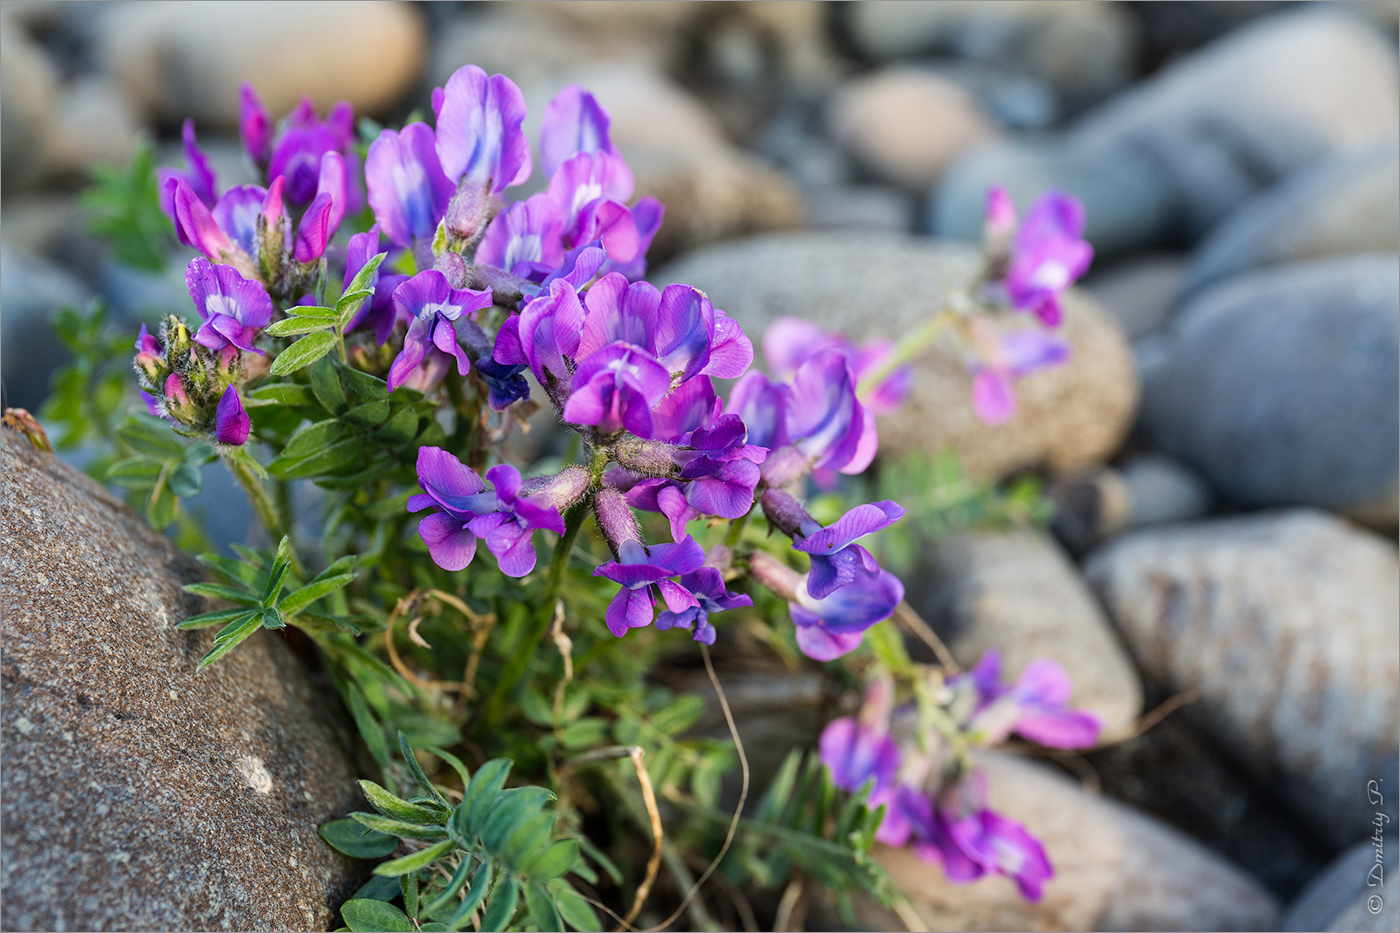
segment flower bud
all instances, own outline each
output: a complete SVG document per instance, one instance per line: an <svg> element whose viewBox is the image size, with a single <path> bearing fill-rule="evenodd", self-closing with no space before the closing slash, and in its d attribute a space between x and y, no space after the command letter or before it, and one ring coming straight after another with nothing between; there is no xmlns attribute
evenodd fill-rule
<svg viewBox="0 0 1400 933"><path fill-rule="evenodd" d="M436 256L434 260L433 268L443 274L452 288L462 289L468 285L469 267L465 259L458 253L448 250Z"/></svg>
<svg viewBox="0 0 1400 933"><path fill-rule="evenodd" d="M167 359L173 367L177 362L188 357L193 347L192 337L186 324L178 317L172 315L167 318L163 331L162 338L167 350Z"/></svg>
<svg viewBox="0 0 1400 933"><path fill-rule="evenodd" d="M640 543L640 530L632 510L621 493L609 487L602 487L595 495L593 504L598 525L615 552L628 542Z"/></svg>
<svg viewBox="0 0 1400 933"><path fill-rule="evenodd" d="M488 189L465 179L446 207L445 224L449 236L465 243L472 243L483 233L492 215L492 199Z"/></svg>
<svg viewBox="0 0 1400 933"><path fill-rule="evenodd" d="M615 460L624 467L637 474L648 477L674 477L680 475L680 470L674 458L679 449L676 445L660 441L641 439L629 434L621 437L613 446L612 450Z"/></svg>
<svg viewBox="0 0 1400 933"><path fill-rule="evenodd" d="M198 412L187 391L182 377L176 373L171 373L168 377L163 388L163 392L166 409L172 417L187 424L195 424L198 420Z"/></svg>

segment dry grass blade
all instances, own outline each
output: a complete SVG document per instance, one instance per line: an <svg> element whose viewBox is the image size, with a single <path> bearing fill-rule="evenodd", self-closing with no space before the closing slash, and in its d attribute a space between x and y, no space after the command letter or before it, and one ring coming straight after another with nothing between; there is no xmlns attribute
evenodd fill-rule
<svg viewBox="0 0 1400 933"><path fill-rule="evenodd" d="M899 624L917 637L932 649L946 673L952 674L958 671L959 667L946 645L932 629L907 602L902 601L895 609L894 617Z"/></svg>

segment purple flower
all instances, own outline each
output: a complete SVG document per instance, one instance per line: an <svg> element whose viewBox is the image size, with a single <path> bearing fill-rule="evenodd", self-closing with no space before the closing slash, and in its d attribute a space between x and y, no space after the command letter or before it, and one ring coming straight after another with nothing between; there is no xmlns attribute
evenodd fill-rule
<svg viewBox="0 0 1400 933"><path fill-rule="evenodd" d="M859 402L848 362L839 349L828 346L805 360L795 371L790 385L772 382L760 373L751 372L734 385L725 411L738 414L749 428L750 441L771 450L762 472L769 485L782 486L816 469L836 470L848 474L859 474L871 463L879 443L873 413Z"/></svg>
<svg viewBox="0 0 1400 933"><path fill-rule="evenodd" d="M680 542L645 546L636 538L623 539L617 546L617 559L600 565L592 573L620 584L621 588L607 608L605 618L610 631L620 638L630 628L644 627L652 622L655 604L652 588L660 592L668 610L677 615L700 606L700 600L684 585L669 578L696 573L704 562L704 551L692 538L687 537Z"/></svg>
<svg viewBox="0 0 1400 933"><path fill-rule="evenodd" d="M215 418L215 439L220 443L238 446L246 442L251 429L251 420L242 405L237 391L233 385L228 385L218 403Z"/></svg>
<svg viewBox="0 0 1400 933"><path fill-rule="evenodd" d="M396 321L396 312L393 301L393 292L409 277L403 274L386 271L381 263L371 278L370 285L374 290L373 296L365 302L350 324L349 329L366 327L372 330L378 343L382 345L388 340ZM348 288L355 277L373 257L380 253L379 243L380 239L379 227L376 223L368 231L350 236L346 257L346 266L342 288Z"/></svg>
<svg viewBox="0 0 1400 933"><path fill-rule="evenodd" d="M980 744L994 744L1014 733L1044 746L1058 748L1079 748L1092 746L1097 740L1102 725L1096 715L1067 706L1073 691L1072 682L1060 664L1050 659L1036 659L1027 664L1014 685L1006 688L1000 681L1000 653L992 650L985 653L971 671L950 680L949 686L954 689L972 690L977 703L966 727L968 734Z"/></svg>
<svg viewBox="0 0 1400 933"><path fill-rule="evenodd" d="M844 717L834 720L825 727L819 741L820 758L827 768L835 786L849 792L855 792L872 779L871 799L885 795L893 786L902 758L899 748L889 734L889 721L894 689L888 679L880 678L870 682L859 717Z"/></svg>
<svg viewBox="0 0 1400 933"><path fill-rule="evenodd" d="M563 534L564 524L558 509L551 503L549 495L521 495L522 481L518 470L504 463L488 470L487 477L496 487L489 491L480 476L448 452L436 447L421 447L418 458L418 478L425 492L408 498L407 511L416 512L428 508L436 510L421 521L418 529L435 563L451 572L465 568L474 557L477 539L482 537L505 575L521 578L533 570L537 560L531 536L535 530L546 529Z"/></svg>
<svg viewBox="0 0 1400 933"><path fill-rule="evenodd" d="M709 619L710 614L738 607L753 606L752 600L748 595L727 592L721 572L713 567L703 566L694 572L683 575L680 579L680 586L689 591L698 604L675 612L668 608L656 616L657 629L667 630L674 627L693 630L693 640L709 645L714 644L717 632Z"/></svg>
<svg viewBox="0 0 1400 933"><path fill-rule="evenodd" d="M1014 204L1006 188L1000 185L993 185L988 191L984 219L984 233L989 246L994 250L1005 249L1009 243L1016 227L1017 217Z"/></svg>
<svg viewBox="0 0 1400 933"><path fill-rule="evenodd" d="M346 211L346 169L344 159L338 152L330 151L323 156L318 185L318 193L304 214L298 227L293 255L299 263L310 263L316 261L323 255L330 239L337 229Z"/></svg>
<svg viewBox="0 0 1400 933"><path fill-rule="evenodd" d="M572 390L563 410L563 420L572 424L596 426L603 434L612 434L624 429L641 438L650 438L653 427L651 408L662 400L670 386L670 375L660 363L627 342L618 340L591 354L580 363L572 378Z"/></svg>
<svg viewBox="0 0 1400 933"><path fill-rule="evenodd" d="M1070 346L1037 329L1026 328L1000 336L982 321L971 321L969 331L974 343L981 352L981 359L973 363L973 380L971 400L974 411L981 420L992 425L1004 423L1014 415L1016 404L1014 381L1039 370L1062 364L1070 357Z"/></svg>
<svg viewBox="0 0 1400 933"><path fill-rule="evenodd" d="M453 324L461 315L491 307L492 290L453 289L443 274L435 270L426 270L403 282L395 289L392 300L397 311L411 321L402 350L391 366L387 381L390 392L404 384L427 392L445 375L449 360L455 358L458 374L465 375L470 369L470 360L458 342Z"/></svg>
<svg viewBox="0 0 1400 933"><path fill-rule="evenodd" d="M271 152L272 132L269 115L250 83L244 81L239 87L240 119L240 136L246 151L260 170L265 169Z"/></svg>
<svg viewBox="0 0 1400 933"><path fill-rule="evenodd" d="M493 358L498 363L509 365L528 365L540 384L558 405L562 405L569 394L569 381L573 374L572 361L577 351L586 315L574 286L566 279L557 279L549 284L548 290L529 302L518 315L507 319L498 332Z"/></svg>
<svg viewBox="0 0 1400 933"><path fill-rule="evenodd" d="M842 335L828 332L815 324L800 318L785 316L775 320L764 333L762 347L772 378L785 379L791 376L802 363L821 350L831 347L838 349L846 358L858 385L868 374L883 366L895 350L893 342L879 337L857 347ZM861 397L861 401L877 415L889 412L902 403L912 388L912 367L902 366L897 368Z"/></svg>
<svg viewBox="0 0 1400 933"><path fill-rule="evenodd" d="M518 87L503 74L488 76L480 67L468 65L457 70L449 79L442 94L434 96L434 107L437 117L436 149L443 172L455 187L460 181L494 194L527 180L532 170L530 150L521 128L526 111L524 99Z"/></svg>
<svg viewBox="0 0 1400 933"><path fill-rule="evenodd" d="M968 871L964 866L964 859L979 869L974 877L984 872L995 872L1011 878L1016 884L1022 896L1029 901L1040 901L1044 883L1054 875L1053 869L1040 842L1021 824L984 807L958 819L947 819L942 829L943 836L953 844L940 847L940 855L949 878L955 882L965 880L948 869L951 864L959 867L958 875L966 875ZM964 858L960 860L949 850L954 848Z"/></svg>
<svg viewBox="0 0 1400 933"><path fill-rule="evenodd" d="M430 241L443 217L454 190L453 184L444 174L438 158L434 131L424 123L412 123L399 132L384 129L368 150L365 168L369 203L383 233L398 247L410 248L415 240Z"/></svg>
<svg viewBox="0 0 1400 933"><path fill-rule="evenodd" d="M270 323L273 309L271 299L261 284L243 277L232 266L212 264L204 258L196 258L187 266L186 283L193 302L204 321L194 337L196 342L212 350L220 350L230 345L242 350L263 354L252 345L258 331Z"/></svg>
<svg viewBox="0 0 1400 933"><path fill-rule="evenodd" d="M357 210L363 202L356 178L358 166L353 152L354 134L354 115L352 106L346 101L341 101L331 107L323 121L316 118L314 104L304 97L286 120L271 144L272 149L267 165L268 178L286 176L286 199L296 205L308 204L318 193L323 160L326 153L335 152L345 157L352 170L346 174L346 187L341 196L350 211Z"/></svg>
<svg viewBox="0 0 1400 933"><path fill-rule="evenodd" d="M542 169L546 177L552 177L560 166L575 154L599 151L616 154L616 150L609 137L610 118L591 93L575 83L566 87L545 107L541 123L540 144Z"/></svg>
<svg viewBox="0 0 1400 933"><path fill-rule="evenodd" d="M856 506L831 525L824 528L811 519L804 523L793 543L794 549L810 555L810 569L807 581L808 592L813 598L820 599L853 582L859 569L872 573L878 572L879 568L873 556L863 547L854 543L857 539L888 527L904 516L906 510L892 499ZM781 494L781 490L770 490L764 495Z"/></svg>
<svg viewBox="0 0 1400 933"><path fill-rule="evenodd" d="M565 255L561 235L563 219L556 205L545 193L537 193L524 201L516 202L490 220L477 249L474 261L497 267L522 278L539 281L560 266Z"/></svg>
<svg viewBox="0 0 1400 933"><path fill-rule="evenodd" d="M1082 239L1084 216L1082 204L1072 196L1052 189L1033 204L1016 233L1011 245L1004 287L1014 309L1035 313L1048 326L1058 326L1062 315L1058 297L1087 270L1093 256L1092 247ZM999 212L995 219L989 214L988 224L1004 223L1004 207L989 203L989 209Z"/></svg>
<svg viewBox="0 0 1400 933"><path fill-rule="evenodd" d="M183 180L199 200L208 207L213 207L218 199L216 174L209 160L197 144L193 118L186 118L182 130L182 140L187 161L190 167L188 171L166 168L157 169L158 188L161 209L172 221L176 220L173 196L174 188L169 183L174 179ZM185 245L195 245L185 240L177 223L177 234Z"/></svg>
<svg viewBox="0 0 1400 933"><path fill-rule="evenodd" d="M797 629L797 643L804 654L816 660L827 661L846 654L860 644L865 630L891 616L904 597L904 587L897 577L883 569L869 570L863 565L857 565L852 581L823 598L814 598L806 590L806 585L799 587L796 601L789 603L790 614Z"/></svg>
<svg viewBox="0 0 1400 933"><path fill-rule="evenodd" d="M550 179L547 195L557 206L563 218L563 239L566 249L601 240L611 261L626 264L636 259L641 249L641 234L636 220L625 204L633 193L634 179L630 169L621 157L605 151L577 153L562 164Z"/></svg>

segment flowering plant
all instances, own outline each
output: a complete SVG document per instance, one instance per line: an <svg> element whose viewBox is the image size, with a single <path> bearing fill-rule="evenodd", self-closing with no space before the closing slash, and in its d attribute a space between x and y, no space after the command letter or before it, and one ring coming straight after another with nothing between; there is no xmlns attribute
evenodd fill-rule
<svg viewBox="0 0 1400 933"><path fill-rule="evenodd" d="M608 113L584 88L568 86L545 108L537 147L545 190L509 203L504 196L534 172L521 91L508 79L466 65L432 94L433 119L382 130L339 104L321 118L307 101L275 124L250 87L241 94L242 141L260 182L221 189L189 122L183 129L188 168L159 172L156 194L180 244L197 252L185 273L198 324L174 314L136 340L135 370L149 415L120 429L134 450L110 475L167 506L200 490L188 467L219 455L244 488L275 550L202 557L217 580L190 589L230 605L183 621L182 628L220 627L205 666L262 628L293 632L314 646L381 773L363 788L375 811L321 827L326 841L354 857L392 858L343 910L349 928L599 928L598 909L629 926L645 906L666 861L679 913L704 909L694 895L738 836L739 866L761 885L795 872L818 878L842 900L851 890L896 897L868 852L874 841L911 847L959 882L1000 871L1035 899L1053 868L1029 830L989 810L970 751L1014 735L1059 748L1093 743L1097 722L1066 707L1070 684L1056 665L1040 661L1003 686L994 654L971 670L914 664L886 620L897 615L931 638L904 603L904 586L870 548L907 510L891 498L832 512L807 495L867 471L879 450L877 419L911 391L911 360L939 333L950 333L967 354L972 407L992 424L1012 416L1015 379L1065 359L1059 298L1091 258L1077 201L1052 191L1019 224L1005 191L990 192L984 266L923 328L900 341L858 344L794 318L779 319L760 340L768 372L755 369L752 337L697 287L646 282L648 248L665 218L661 203L635 195L633 173L610 138ZM786 808L780 778L743 824L749 765L721 690L733 744L689 734L705 704L646 681L654 665L685 650L673 630L687 631L718 691L709 649L742 623L782 655L833 663L870 684L859 715L830 722L807 772L809 798ZM320 541L292 509L293 487L307 480L320 490ZM698 883L668 840L719 851ZM721 815L722 777L737 755L743 775L735 813ZM631 825L648 834L640 880L626 878L615 863L632 863ZM553 437L531 455L517 448L526 429ZM851 795L838 815L820 786ZM729 829L722 842L707 836L714 816ZM528 783L506 789L510 770Z"/></svg>

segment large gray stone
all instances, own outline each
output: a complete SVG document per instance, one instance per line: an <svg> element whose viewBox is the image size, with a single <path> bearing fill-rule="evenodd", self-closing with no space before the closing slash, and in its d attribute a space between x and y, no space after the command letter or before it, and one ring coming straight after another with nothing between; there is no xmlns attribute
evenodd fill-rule
<svg viewBox="0 0 1400 933"><path fill-rule="evenodd" d="M1395 525L1400 436L1400 285L1394 255L1332 258L1243 274L1204 292L1179 310L1162 344L1160 364L1146 368L1142 426L1155 445L1199 468L1224 495L1245 506L1314 505L1345 512L1382 527Z"/></svg>
<svg viewBox="0 0 1400 933"><path fill-rule="evenodd" d="M1038 903L1025 901L1008 878L993 875L968 885L948 882L940 866L925 863L907 849L875 848L875 856L908 897L925 929L948 931L997 930L1266 930L1276 928L1279 910L1276 901L1255 879L1177 831L1126 806L1093 793L1048 768L1003 754L989 753L979 759L988 776L990 807L1024 824L1042 843L1055 871ZM908 930L900 919L866 901L858 901L858 930Z"/></svg>
<svg viewBox="0 0 1400 933"><path fill-rule="evenodd" d="M1318 930L1387 931L1396 927L1400 916L1400 876L1396 870L1400 865L1400 839L1392 831L1380 831L1375 839L1358 843L1336 858L1334 862L1309 883L1290 906L1281 928L1290 933L1305 933Z"/></svg>
<svg viewBox="0 0 1400 933"><path fill-rule="evenodd" d="M213 631L181 632L174 625L203 606L179 587L200 577L199 567L104 490L10 430L0 429L0 463L3 467L3 712L3 890L6 930L326 929L335 924L333 910L355 890L360 871L321 841L316 826L358 806L348 740L353 728L335 717L299 662L272 634L260 633L207 671L195 674L196 663L212 644Z"/></svg>
<svg viewBox="0 0 1400 933"><path fill-rule="evenodd" d="M1343 13L1311 9L1287 12L1255 23L1168 67L1151 80L1125 92L1083 117L1064 135L1047 140L1004 144L972 151L946 172L936 189L930 219L931 230L940 235L975 240L980 234L986 188L995 181L1005 183L1020 204L1051 185L1065 188L1085 201L1089 238L1103 255L1181 241L1194 242L1239 204L1297 170L1329 155L1366 148L1393 135L1400 120L1400 94L1395 53L1371 27Z"/></svg>
<svg viewBox="0 0 1400 933"><path fill-rule="evenodd" d="M1400 723L1400 567L1394 545L1324 512L1295 510L1146 530L1116 539L1086 561L1086 573L1146 674L1171 690L1197 690L1201 699L1183 711L1208 728L1221 744L1290 802L1325 837L1342 846L1366 835L1376 809L1366 801L1367 782L1374 779L1391 789L1397 787L1397 733ZM1390 794L1385 808L1394 820L1395 800Z"/></svg>
<svg viewBox="0 0 1400 933"><path fill-rule="evenodd" d="M1363 151L1336 156L1302 172L1242 205L1201 244L1184 283L1183 292L1190 294L1217 281L1249 269L1340 254L1374 252L1394 253L1400 250L1400 136Z"/></svg>
<svg viewBox="0 0 1400 933"><path fill-rule="evenodd" d="M184 5L143 2L102 6L99 57L131 96L157 117L175 121L191 115L203 126L238 127L238 84L251 81L276 121L307 94L322 112L339 99L348 99L358 112L380 113L395 104L411 88L422 68L427 35L419 13L410 5L381 2L326 2L221 1Z"/></svg>
<svg viewBox="0 0 1400 933"><path fill-rule="evenodd" d="M1032 75L1052 82L1063 96L1077 102L1093 99L1116 90L1131 77L1137 41L1133 19L1124 8L1093 2L1040 3L1033 0L1013 0L991 4L965 0L946 0L936 3L912 3L878 0L845 6L849 37L859 51L871 58L887 60L924 52L940 52L997 65L1004 70Z"/></svg>
<svg viewBox="0 0 1400 933"><path fill-rule="evenodd" d="M1131 659L1125 653L1093 595L1055 543L1039 533L1022 531L967 533L939 540L926 550L908 581L911 603L945 641L958 663L969 668L989 649L1001 651L1004 678L1014 679L1025 665L1038 658L1052 658L1064 667L1074 684L1072 704L1096 714L1102 723L1101 741L1114 741L1130 733L1140 712L1144 695Z"/></svg>
<svg viewBox="0 0 1400 933"><path fill-rule="evenodd" d="M926 454L950 447L958 451L966 468L977 477L999 477L1019 468L1043 464L1057 471L1070 471L1109 458L1123 440L1136 407L1137 379L1129 346L1110 316L1079 291L1068 293L1062 335L1072 344L1073 358L1063 366L1034 374L1017 383L1018 411L1006 425L988 426L975 417L969 402L970 380L962 351L946 339L935 343L914 360L915 382L910 399L880 422L881 450L894 454ZM796 315L845 333L858 342L879 336L896 340L923 324L940 308L951 287L975 274L976 254L960 245L873 231L857 237L827 231L772 234L698 250L657 271L657 283L682 281L706 291L716 305L737 318L757 345L766 327L778 316Z"/></svg>

